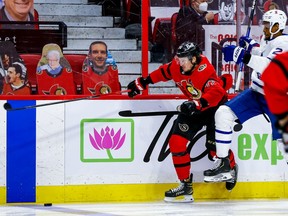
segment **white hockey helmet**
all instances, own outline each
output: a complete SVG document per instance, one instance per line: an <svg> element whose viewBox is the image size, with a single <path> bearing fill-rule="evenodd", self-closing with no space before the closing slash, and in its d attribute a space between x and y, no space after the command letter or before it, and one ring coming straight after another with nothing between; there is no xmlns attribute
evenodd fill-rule
<svg viewBox="0 0 288 216"><path fill-rule="evenodd" d="M271 30L274 25L274 24L278 23L279 24L279 28L277 32L285 29L286 24L287 20L287 18L286 14L282 10L274 9L272 10L270 10L265 13L264 12L263 18L263 22L269 22L270 24L270 31L271 35L272 33ZM277 34L275 33L272 34Z"/></svg>

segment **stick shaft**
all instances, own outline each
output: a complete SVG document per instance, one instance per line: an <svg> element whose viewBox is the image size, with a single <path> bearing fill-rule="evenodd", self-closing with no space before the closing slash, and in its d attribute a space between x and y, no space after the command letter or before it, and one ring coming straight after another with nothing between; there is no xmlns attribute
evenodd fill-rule
<svg viewBox="0 0 288 216"><path fill-rule="evenodd" d="M125 110L127 111L120 111L119 114L120 116L125 117L136 117L147 116L151 116L168 115L177 115L180 113L177 111L163 111L147 112L139 112L135 113L130 110Z"/></svg>
<svg viewBox="0 0 288 216"><path fill-rule="evenodd" d="M4 74L2 75L4 75L4 79L7 84L8 82L7 77L7 73L4 67L2 59L2 57L0 54L0 66L2 69Z"/></svg>
<svg viewBox="0 0 288 216"><path fill-rule="evenodd" d="M99 95L95 95L95 96L92 97L92 96L82 98L78 98L69 100L58 101L49 103L40 104L28 106L19 107L17 108L12 108L6 110L8 111L12 111L23 110L36 108L46 106L61 104L66 103L78 101L82 100L86 100L99 97Z"/></svg>
<svg viewBox="0 0 288 216"><path fill-rule="evenodd" d="M253 0L251 9L247 27L246 34L245 36L248 37L250 36L251 26L252 21L254 16L255 7L256 3L256 0ZM242 62L239 67L239 70L236 83L235 86L235 90L238 91L239 91L241 82L243 75L243 71L244 65Z"/></svg>
<svg viewBox="0 0 288 216"><path fill-rule="evenodd" d="M53 105L61 104L65 103L74 102L82 100L87 100L101 97L102 96L112 95L124 93L129 92L129 90L124 90L122 91L118 91L113 93L107 94L92 95L85 97L78 98L67 100L58 101L49 103L40 104L36 105L26 106L14 108L13 107L5 109L8 111L14 111L30 109L41 107Z"/></svg>

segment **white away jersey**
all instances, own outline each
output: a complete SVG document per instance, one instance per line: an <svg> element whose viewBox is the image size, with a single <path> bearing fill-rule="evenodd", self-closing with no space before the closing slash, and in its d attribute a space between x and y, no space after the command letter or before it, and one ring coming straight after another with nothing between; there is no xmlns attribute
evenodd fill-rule
<svg viewBox="0 0 288 216"><path fill-rule="evenodd" d="M264 94L263 89L263 81L261 80L261 76L263 72L270 62L275 56L276 55L286 51L288 51L288 35L281 35L271 40L267 41L266 45L261 43L261 47L252 49L251 58L248 64L247 64L251 69L252 67L253 71L251 77L251 88L258 92L262 94ZM259 53L259 51L260 50L263 52Z"/></svg>

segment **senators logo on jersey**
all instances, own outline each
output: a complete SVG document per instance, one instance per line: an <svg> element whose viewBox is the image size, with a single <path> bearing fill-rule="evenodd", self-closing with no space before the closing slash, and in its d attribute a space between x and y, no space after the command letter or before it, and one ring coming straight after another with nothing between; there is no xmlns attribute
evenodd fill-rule
<svg viewBox="0 0 288 216"><path fill-rule="evenodd" d="M182 81L177 83L177 84L179 88L185 90L183 91L187 93L188 95L189 93L189 98L194 99L200 99L202 95L202 94L201 90L198 89L194 87L194 86L191 80L189 79L187 80L182 80Z"/></svg>
<svg viewBox="0 0 288 216"><path fill-rule="evenodd" d="M45 95L67 95L67 93L66 89L58 84L55 84L51 86L49 90L50 91L46 91L44 90L41 92Z"/></svg>
<svg viewBox="0 0 288 216"><path fill-rule="evenodd" d="M203 64L199 66L198 71L199 72L206 70L204 69L207 68L207 64Z"/></svg>
<svg viewBox="0 0 288 216"><path fill-rule="evenodd" d="M111 87L103 82L100 82L96 84L93 88L89 88L89 87L87 88L88 90L91 94L91 95L104 94L108 94L112 93L112 91Z"/></svg>

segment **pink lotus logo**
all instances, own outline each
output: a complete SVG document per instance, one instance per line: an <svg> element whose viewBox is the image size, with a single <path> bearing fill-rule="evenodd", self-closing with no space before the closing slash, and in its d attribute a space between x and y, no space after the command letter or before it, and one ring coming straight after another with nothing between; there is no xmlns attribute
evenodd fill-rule
<svg viewBox="0 0 288 216"><path fill-rule="evenodd" d="M127 118L99 118L97 119L82 119L80 125L80 160L83 162L130 162L134 160L134 120Z"/></svg>
<svg viewBox="0 0 288 216"><path fill-rule="evenodd" d="M94 127L94 136L92 136L89 132L89 138L92 145L95 149L100 150L106 149L110 159L112 156L110 152L110 150L116 150L120 148L123 144L125 140L126 134L124 134L121 138L121 128L115 133L113 127L110 131L110 128L107 126L104 130L102 127L100 134L98 132Z"/></svg>

